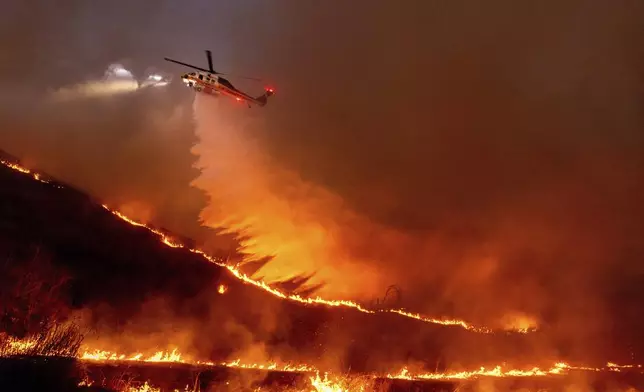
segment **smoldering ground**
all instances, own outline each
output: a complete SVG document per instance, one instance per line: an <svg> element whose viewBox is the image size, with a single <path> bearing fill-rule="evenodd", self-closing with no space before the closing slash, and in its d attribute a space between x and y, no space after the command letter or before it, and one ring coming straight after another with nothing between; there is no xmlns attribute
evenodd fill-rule
<svg viewBox="0 0 644 392"><path fill-rule="evenodd" d="M393 283L403 288L404 304L427 314L452 315L491 325L517 312L535 316L541 324L583 341L637 321L642 249L642 95L641 5L632 2L527 4L509 2L445 4L424 1L308 4L291 0L272 4L250 1L233 4L129 6L127 14L118 2L98 7L75 4L30 16L44 22L8 46L18 55L32 60L55 58L68 71L60 86L76 83L81 60L97 69L126 57L144 67L165 56L178 57L197 64L204 48L212 48L222 69L269 78L278 93L260 113L202 108L213 124L192 124L187 91L176 89L166 96L136 95L127 101L115 99L48 113L46 127L23 106L21 120L3 129L3 142L50 170L122 206L133 202L132 214L148 208L188 233L199 215L218 224L227 220L253 223L252 230L269 242L255 242L267 254L299 255L287 263L277 261L262 273L275 276L317 271L325 285L320 294L370 298ZM176 105L181 132L163 134L165 128L150 119L157 109L164 124ZM245 164L264 177L237 177L227 184L216 174L238 175ZM51 83L51 70L28 65L38 83ZM4 82L25 68L5 64L2 69ZM235 137L236 151L222 148L222 132ZM635 332L620 334L617 344L624 347L637 338ZM202 176L190 167L196 159L188 151L195 142ZM49 32L56 30L45 52L34 50ZM198 177L194 184L213 198L211 204L188 183ZM2 24L6 32L23 29L18 23ZM82 130L76 112L87 114ZM191 133L196 126L200 141ZM206 14L208 21L194 22Z"/></svg>

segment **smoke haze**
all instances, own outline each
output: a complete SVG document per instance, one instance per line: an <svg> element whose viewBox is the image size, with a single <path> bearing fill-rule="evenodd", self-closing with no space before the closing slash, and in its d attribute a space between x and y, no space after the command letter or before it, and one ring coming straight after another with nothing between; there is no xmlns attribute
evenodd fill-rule
<svg viewBox="0 0 644 392"><path fill-rule="evenodd" d="M247 0L232 2L177 2L88 4L77 0L55 7L43 2L9 2L2 13L0 37L10 56L21 61L0 63L2 115L0 146L32 163L101 197L135 217L149 219L188 235L199 236L201 218L206 225L244 227L254 236L247 248L277 258L257 274L271 278L315 272L314 281L324 283L320 294L363 299L381 295L390 283L402 288L405 306L434 315L451 315L491 325L528 315L566 335L582 339L606 335L616 325L638 322L644 255L644 114L643 5L634 1L517 4L512 1L443 3L425 1L313 2ZM183 70L161 62L164 56L204 65L203 49L213 49L216 69L266 78L278 91L265 108L255 109L198 98L193 109L191 93L174 83L163 89L55 105L42 102L45 91L99 79L108 65L117 62L139 74L150 65L175 73ZM253 93L262 87L229 78L237 86ZM632 337L621 333L623 345Z"/></svg>

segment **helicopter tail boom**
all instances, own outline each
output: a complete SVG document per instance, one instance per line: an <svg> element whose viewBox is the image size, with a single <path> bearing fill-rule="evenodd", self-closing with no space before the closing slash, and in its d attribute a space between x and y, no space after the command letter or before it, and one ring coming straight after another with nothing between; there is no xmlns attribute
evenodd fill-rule
<svg viewBox="0 0 644 392"><path fill-rule="evenodd" d="M269 97L273 95L274 95L274 90L271 88L267 88L269 89L266 89L265 93L255 99L256 102L261 106L265 106L267 103Z"/></svg>

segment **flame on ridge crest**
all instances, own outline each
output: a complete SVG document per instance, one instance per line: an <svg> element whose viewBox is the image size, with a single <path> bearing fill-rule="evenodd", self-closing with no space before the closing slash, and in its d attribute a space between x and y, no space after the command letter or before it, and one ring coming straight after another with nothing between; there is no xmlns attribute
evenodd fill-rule
<svg viewBox="0 0 644 392"><path fill-rule="evenodd" d="M110 209L106 204L101 205L111 213L132 225L144 228L157 235L164 244L170 247L177 248L183 248L200 255L206 260L219 266L228 269L232 274L243 282L251 284L280 298L311 305L312 304L318 304L335 307L349 307L368 314L383 313L394 313L399 315L428 323L437 324L448 326L459 326L467 330L480 333L494 333L492 329L480 326L475 326L463 320L453 319L440 319L424 316L418 313L414 313L408 312L402 309L392 309L370 310L353 301L345 300L327 300L318 296L314 298L303 297L296 294L292 294L288 295L270 286L264 282L256 280L243 273L235 267L225 263L224 260L215 258L198 249L188 248L160 231L149 226L131 219L118 211ZM44 183L49 183L41 178L41 175L18 164L9 162L1 159L0 163L12 169L31 176L35 179ZM519 329L514 331L520 333L528 333L529 331L525 329Z"/></svg>

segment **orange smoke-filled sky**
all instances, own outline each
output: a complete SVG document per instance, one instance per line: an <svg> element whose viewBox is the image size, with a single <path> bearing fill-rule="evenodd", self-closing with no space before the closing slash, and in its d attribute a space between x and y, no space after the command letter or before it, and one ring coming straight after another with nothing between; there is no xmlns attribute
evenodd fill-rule
<svg viewBox="0 0 644 392"><path fill-rule="evenodd" d="M404 304L422 312L493 322L513 313L535 314L543 324L571 330L585 324L585 334L601 334L612 328L612 319L627 324L642 323L638 311L644 253L644 124L642 111L644 76L643 5L634 1L527 3L509 1L446 3L426 1L315 2L246 0L234 2L114 2L98 5L77 1L31 10L26 2L10 1L0 13L0 35L8 56L21 61L0 63L1 147L133 213L190 236L206 237L198 224L246 226L255 239L249 248L278 257L262 273L271 278L315 271L325 294L363 298L382 296L389 283L401 286ZM141 76L150 67L178 74L184 70L161 60L166 56L205 66L204 49L212 49L217 70L266 78L278 91L266 108L248 110L242 105L193 103L192 93L175 82L164 89L64 103L47 101L47 91L99 78L110 63L120 62ZM259 93L262 87L229 77L236 86Z"/></svg>

